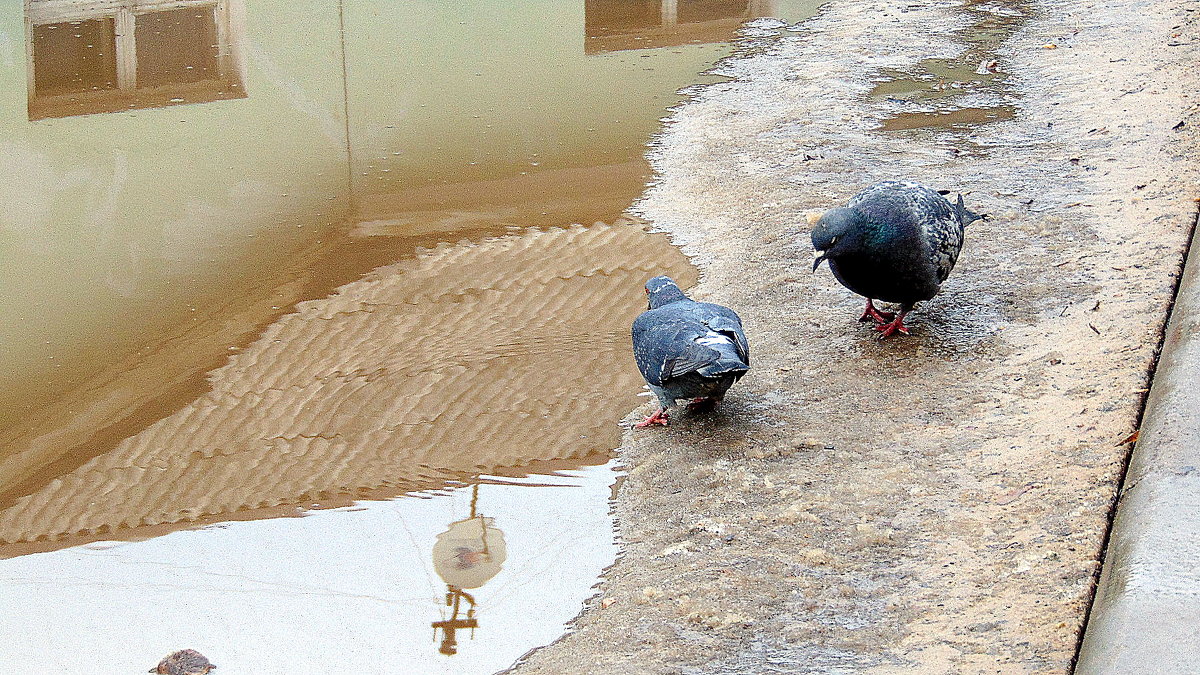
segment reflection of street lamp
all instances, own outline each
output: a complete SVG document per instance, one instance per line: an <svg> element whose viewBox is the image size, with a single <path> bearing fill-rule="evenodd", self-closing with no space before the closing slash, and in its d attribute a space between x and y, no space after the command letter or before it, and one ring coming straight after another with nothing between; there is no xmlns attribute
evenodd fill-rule
<svg viewBox="0 0 1200 675"><path fill-rule="evenodd" d="M447 585L446 605L452 608L451 617L447 620L432 622L435 638L440 627L445 634L438 651L451 656L457 652L455 630L470 628L473 634L478 622L474 615L475 599L464 589L474 589L482 586L499 572L506 558L506 550L503 532L493 526L494 520L476 513L479 485L473 485L470 517L451 523L446 531L438 535L432 553L435 570ZM463 598L469 604L465 618L458 618Z"/></svg>

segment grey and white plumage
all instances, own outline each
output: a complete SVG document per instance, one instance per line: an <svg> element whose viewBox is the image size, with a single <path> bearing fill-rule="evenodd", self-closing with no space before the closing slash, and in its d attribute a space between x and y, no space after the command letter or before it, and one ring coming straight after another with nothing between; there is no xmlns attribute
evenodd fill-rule
<svg viewBox="0 0 1200 675"><path fill-rule="evenodd" d="M635 360L641 373L660 404L660 410L638 426L666 423L668 410L680 399L693 399L692 406L697 409L721 401L729 387L749 370L749 346L739 317L732 309L712 303L696 302L688 298L669 277L659 276L646 282L649 309L633 321L632 338Z"/></svg>
<svg viewBox="0 0 1200 675"><path fill-rule="evenodd" d="M936 191L913 182L885 181L872 185L850 199L846 206L831 209L818 220L811 234L815 255L813 271L826 259L834 275L844 286L868 299L862 319L874 318L884 337L898 331L908 333L902 319L916 303L934 297L954 267L963 246L965 226L982 217L966 209L961 194L954 205ZM897 316L875 310L872 299L901 304L901 311Z"/></svg>

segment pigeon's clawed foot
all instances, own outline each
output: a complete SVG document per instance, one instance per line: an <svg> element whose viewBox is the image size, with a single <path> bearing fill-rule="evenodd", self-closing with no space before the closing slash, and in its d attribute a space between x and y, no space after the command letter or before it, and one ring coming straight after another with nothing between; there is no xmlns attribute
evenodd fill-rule
<svg viewBox="0 0 1200 675"><path fill-rule="evenodd" d="M721 399L712 397L698 397L687 404L687 408L690 412L697 413L709 412L715 409L719 403Z"/></svg>
<svg viewBox="0 0 1200 675"><path fill-rule="evenodd" d="M859 318L859 322L873 320L878 324L885 324L891 322L895 319L895 314L891 312L884 312L877 309L873 304L872 299L868 298L863 314Z"/></svg>
<svg viewBox="0 0 1200 675"><path fill-rule="evenodd" d="M880 341L898 332L906 335L910 334L909 330L903 323L904 316L908 312L902 312L897 316L892 321L875 326L875 330L880 331Z"/></svg>
<svg viewBox="0 0 1200 675"><path fill-rule="evenodd" d="M639 429L657 425L668 426L668 416L666 410L663 408L659 408L655 413L641 422L634 425L634 427Z"/></svg>

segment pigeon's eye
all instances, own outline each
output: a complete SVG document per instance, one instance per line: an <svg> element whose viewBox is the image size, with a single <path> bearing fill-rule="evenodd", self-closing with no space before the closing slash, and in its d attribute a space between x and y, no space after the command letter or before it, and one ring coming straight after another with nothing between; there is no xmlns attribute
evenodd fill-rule
<svg viewBox="0 0 1200 675"><path fill-rule="evenodd" d="M830 246L836 245L838 238L839 237L835 236L831 238L830 242Z"/></svg>

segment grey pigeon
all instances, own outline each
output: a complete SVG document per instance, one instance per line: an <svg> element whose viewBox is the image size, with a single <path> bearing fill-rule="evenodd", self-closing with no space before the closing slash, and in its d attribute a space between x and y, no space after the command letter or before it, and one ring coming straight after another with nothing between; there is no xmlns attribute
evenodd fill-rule
<svg viewBox="0 0 1200 675"><path fill-rule="evenodd" d="M148 671L150 673L155 673L163 675L205 675L217 667L197 651L190 649L184 649L172 653L162 659L158 666Z"/></svg>
<svg viewBox="0 0 1200 675"><path fill-rule="evenodd" d="M649 309L638 317L632 325L632 338L635 360L643 376L660 403L660 409L635 427L642 428L657 424L668 425L667 411L680 399L693 399L688 408L694 411L711 410L724 396L729 387L749 370L749 346L739 317L735 312L721 305L691 301L673 280L665 276L658 276L645 283Z"/></svg>
<svg viewBox="0 0 1200 675"><path fill-rule="evenodd" d="M872 185L850 199L846 207L831 208L817 222L811 234L814 256L813 271L826 259L836 279L850 290L867 298L866 307L859 321L874 320L882 340L896 332L910 334L902 321L917 302L933 298L955 265L964 242L964 228L973 221L987 217L966 210L961 193L953 205L937 191L912 182L884 181ZM900 304L899 314L877 310L872 299Z"/></svg>

